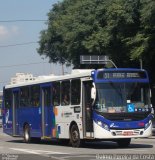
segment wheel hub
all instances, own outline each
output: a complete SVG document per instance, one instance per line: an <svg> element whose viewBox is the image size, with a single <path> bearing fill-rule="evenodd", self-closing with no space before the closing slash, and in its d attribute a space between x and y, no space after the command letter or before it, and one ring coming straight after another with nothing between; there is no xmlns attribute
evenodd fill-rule
<svg viewBox="0 0 155 160"><path fill-rule="evenodd" d="M75 130L72 134L73 141L77 141L78 139L78 132Z"/></svg>
<svg viewBox="0 0 155 160"><path fill-rule="evenodd" d="M27 142L29 139L29 134L27 130L25 133L25 138Z"/></svg>

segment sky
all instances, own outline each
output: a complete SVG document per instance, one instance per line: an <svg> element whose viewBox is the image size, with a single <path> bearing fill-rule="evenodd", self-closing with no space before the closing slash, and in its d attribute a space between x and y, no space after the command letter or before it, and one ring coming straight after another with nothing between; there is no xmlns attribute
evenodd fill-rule
<svg viewBox="0 0 155 160"><path fill-rule="evenodd" d="M4 85L9 84L11 77L14 77L16 73L20 72L25 73L31 73L35 76L53 74L62 74L62 66L57 64L57 65L48 63L48 57L46 59L38 54L36 49L39 47L39 43L31 43L26 45L22 45L10 46L10 45L27 43L32 42L37 42L39 39L40 31L47 28L47 26L44 21L19 22L5 22L3 21L18 20L47 20L48 18L47 13L52 9L52 5L58 2L58 0L4 0L0 0L0 91L2 90ZM71 69L65 67L64 70L69 73Z"/></svg>

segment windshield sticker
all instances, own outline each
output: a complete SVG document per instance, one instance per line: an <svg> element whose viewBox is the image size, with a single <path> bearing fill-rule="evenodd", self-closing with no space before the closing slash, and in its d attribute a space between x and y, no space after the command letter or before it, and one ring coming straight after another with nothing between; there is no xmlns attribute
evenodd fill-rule
<svg viewBox="0 0 155 160"><path fill-rule="evenodd" d="M134 112L135 110L135 105L133 104L128 104L127 106L128 112Z"/></svg>
<svg viewBox="0 0 155 160"><path fill-rule="evenodd" d="M108 113L115 113L116 111L114 107L109 107L108 109Z"/></svg>

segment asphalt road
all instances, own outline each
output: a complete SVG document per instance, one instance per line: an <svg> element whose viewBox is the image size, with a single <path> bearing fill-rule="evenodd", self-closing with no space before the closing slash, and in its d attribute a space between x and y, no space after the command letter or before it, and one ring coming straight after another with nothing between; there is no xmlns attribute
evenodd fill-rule
<svg viewBox="0 0 155 160"><path fill-rule="evenodd" d="M130 146L127 148L120 148L113 142L96 142L86 143L84 147L80 148L73 148L69 146L63 145L57 142L46 141L42 141L39 143L35 143L27 144L23 143L23 139L18 137L12 137L2 133L2 129L0 129L0 159L5 160L52 160L86 160L91 159L89 160L104 159L110 160L113 159L121 160L128 159L134 159L136 160L141 159L145 160L150 159L155 159L155 135L154 137L139 139L132 139Z"/></svg>

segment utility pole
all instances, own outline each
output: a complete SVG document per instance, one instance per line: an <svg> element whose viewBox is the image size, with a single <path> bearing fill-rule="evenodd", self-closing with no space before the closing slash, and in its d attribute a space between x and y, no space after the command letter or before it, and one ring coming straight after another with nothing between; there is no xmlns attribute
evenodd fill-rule
<svg viewBox="0 0 155 160"><path fill-rule="evenodd" d="M140 69L143 69L143 62L141 57L139 61L140 61Z"/></svg>
<svg viewBox="0 0 155 160"><path fill-rule="evenodd" d="M62 75L64 75L64 66L62 62Z"/></svg>
<svg viewBox="0 0 155 160"><path fill-rule="evenodd" d="M43 60L43 74L45 74L45 66L44 62L45 58L43 57L40 58Z"/></svg>

